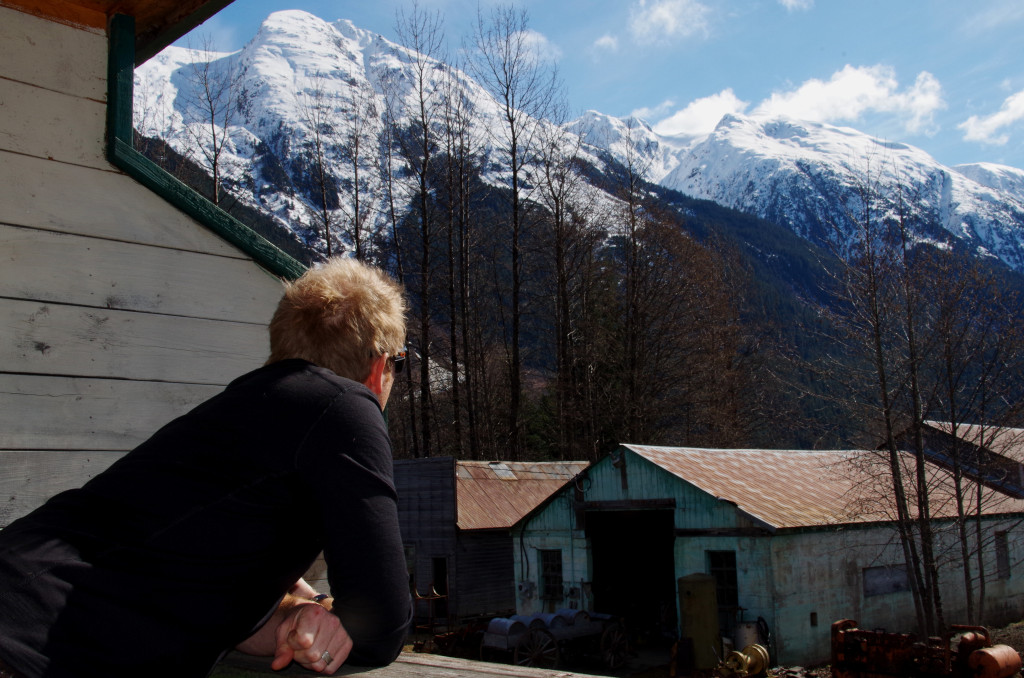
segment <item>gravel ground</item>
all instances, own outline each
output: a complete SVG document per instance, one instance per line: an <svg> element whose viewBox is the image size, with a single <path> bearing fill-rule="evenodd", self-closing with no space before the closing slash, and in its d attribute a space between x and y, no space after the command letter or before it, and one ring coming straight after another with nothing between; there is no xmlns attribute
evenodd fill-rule
<svg viewBox="0 0 1024 678"><path fill-rule="evenodd" d="M990 629L990 634L993 644L1003 644L1011 646L1020 653L1024 653L1024 622L1018 622L999 629Z"/></svg>

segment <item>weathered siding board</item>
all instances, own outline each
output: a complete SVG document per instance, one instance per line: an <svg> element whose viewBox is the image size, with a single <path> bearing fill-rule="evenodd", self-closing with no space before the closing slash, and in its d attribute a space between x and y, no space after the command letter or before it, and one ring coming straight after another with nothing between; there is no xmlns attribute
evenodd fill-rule
<svg viewBox="0 0 1024 678"><path fill-rule="evenodd" d="M0 373L0 450L108 450L127 451L142 442L163 425L223 390L221 386L102 379L72 378Z"/></svg>
<svg viewBox="0 0 1024 678"><path fill-rule="evenodd" d="M266 328L259 325L91 308L30 301L13 301L0 298L0 316L6 319L0 327L0 365L17 365L20 372L87 377L100 377L152 381L169 381L221 385L263 364L269 352Z"/></svg>
<svg viewBox="0 0 1024 678"><path fill-rule="evenodd" d="M107 32L51 22L0 6L0 258L0 458L7 501L0 516L0 528L54 492L81 484L117 455L133 448L164 424L217 393L233 378L263 363L267 354L266 325L281 294L281 282L253 263L251 258L106 162Z"/></svg>
<svg viewBox="0 0 1024 678"><path fill-rule="evenodd" d="M32 451L0 451L0 467L3 471L0 475L0 525L6 525L14 519L36 508L54 495L71 487L77 487L105 469L124 454L123 452L99 451L83 451L79 452L30 450Z"/></svg>
<svg viewBox="0 0 1024 678"><path fill-rule="evenodd" d="M108 168L102 144L106 122L106 105L102 102L52 91L10 80L0 79L0 105L5 113L0 118L0 149L57 161L101 169Z"/></svg>
<svg viewBox="0 0 1024 678"><path fill-rule="evenodd" d="M106 100L106 69L105 65L107 42L103 31L68 30L65 26L5 7L0 7L0 60L7 78L49 89L99 101ZM63 49L39 49L40 46L55 45L59 43Z"/></svg>
<svg viewBox="0 0 1024 678"><path fill-rule="evenodd" d="M457 559L457 570L452 580L452 614L462 617L505 614L515 609L515 593L513 543L508 533L504 531L481 531L477 532L463 532L458 536Z"/></svg>
<svg viewBox="0 0 1024 678"><path fill-rule="evenodd" d="M267 292L280 285L247 260L192 252L171 250L115 240L100 239L0 224L0 295L12 298L71 304L96 308L108 308L254 323L265 326L273 309L267 306ZM230 293L219 292L225 281L231 281ZM63 266L54 266L53 261L68 262Z"/></svg>
<svg viewBox="0 0 1024 678"><path fill-rule="evenodd" d="M111 170L105 171L0 151L0 223L177 249L215 254L249 261L248 257L168 204L161 198L127 176Z"/></svg>
<svg viewBox="0 0 1024 678"><path fill-rule="evenodd" d="M430 594L433 582L433 558L447 558L449 582L454 583L457 574L454 556L456 552L456 507L454 458L437 458L436 459L396 460L394 466L395 484L399 499L398 508L400 524L405 544L414 548L414 587L422 595Z"/></svg>

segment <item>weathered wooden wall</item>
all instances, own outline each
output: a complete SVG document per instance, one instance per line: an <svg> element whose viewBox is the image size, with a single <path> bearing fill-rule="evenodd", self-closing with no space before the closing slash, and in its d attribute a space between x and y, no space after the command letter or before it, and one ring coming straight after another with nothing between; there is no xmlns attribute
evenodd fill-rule
<svg viewBox="0 0 1024 678"><path fill-rule="evenodd" d="M484 617L504 616L515 610L515 588L513 542L508 532L503 530L489 531L465 531L459 535L457 554L457 574L452 587L457 594L457 614L461 617Z"/></svg>
<svg viewBox="0 0 1024 678"><path fill-rule="evenodd" d="M402 536L413 571L413 586L422 595L430 594L432 585L441 585L434 581L433 558L447 558L448 576L452 596L458 596L454 584L458 575L458 568L455 557L456 549L456 498L454 458L439 458L408 460L395 460L394 465L395 483L399 498L398 510ZM417 605L417 615L428 615L427 603ZM457 607L457 600L453 599L450 604Z"/></svg>
<svg viewBox="0 0 1024 678"><path fill-rule="evenodd" d="M237 250L110 165L105 158L107 39L105 33L50 22L0 6L0 224L0 469L0 528L57 492L82 483L170 420L219 391L233 378L261 364L268 354L266 327L281 290L280 283Z"/></svg>

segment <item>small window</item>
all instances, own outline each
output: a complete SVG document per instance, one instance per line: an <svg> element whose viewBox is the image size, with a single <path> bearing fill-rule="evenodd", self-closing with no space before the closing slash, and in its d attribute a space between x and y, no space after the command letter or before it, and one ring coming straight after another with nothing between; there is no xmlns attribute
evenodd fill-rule
<svg viewBox="0 0 1024 678"><path fill-rule="evenodd" d="M738 591L736 557L735 551L707 551L708 573L715 578L718 608L735 608L738 604Z"/></svg>
<svg viewBox="0 0 1024 678"><path fill-rule="evenodd" d="M997 579L1010 579L1010 563L1007 531L1000 531L995 533L994 538L997 572Z"/></svg>
<svg viewBox="0 0 1024 678"><path fill-rule="evenodd" d="M563 596L562 559L562 550L539 550L540 563L541 589L540 594L542 599L549 600L561 600Z"/></svg>
<svg viewBox="0 0 1024 678"><path fill-rule="evenodd" d="M870 567L862 569L864 596L869 597L906 591L910 590L907 572L905 564Z"/></svg>

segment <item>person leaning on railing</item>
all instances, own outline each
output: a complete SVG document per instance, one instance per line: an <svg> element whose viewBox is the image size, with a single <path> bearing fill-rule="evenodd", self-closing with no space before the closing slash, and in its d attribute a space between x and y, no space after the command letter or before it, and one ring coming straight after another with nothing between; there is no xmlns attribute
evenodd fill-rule
<svg viewBox="0 0 1024 678"><path fill-rule="evenodd" d="M275 670L294 662L321 673L334 673L344 662L375 666L391 662L400 651L412 613L392 475L391 448L382 411L405 357L405 303L401 287L379 270L346 258L332 260L288 284L270 325L271 355L266 365L233 381L224 391L169 424L83 486L60 494L0 532L0 668L11 676L203 677L229 649L271 657ZM325 553L331 596L316 593L300 578L322 549Z"/></svg>

